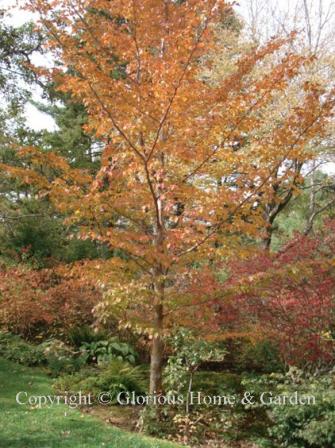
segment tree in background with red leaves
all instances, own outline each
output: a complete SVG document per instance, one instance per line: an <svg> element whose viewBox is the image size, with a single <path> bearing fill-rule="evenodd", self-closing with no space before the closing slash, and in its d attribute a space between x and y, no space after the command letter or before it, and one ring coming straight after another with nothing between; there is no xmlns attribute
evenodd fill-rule
<svg viewBox="0 0 335 448"><path fill-rule="evenodd" d="M271 253L262 250L250 259L231 261L227 264L222 264L221 268L227 277L225 281L221 281L209 269L189 285L188 292L197 301L205 284L212 298L190 318L199 323L199 327L210 325L217 330L217 337L229 338L239 336L254 339L270 339L279 347L283 363L304 366L309 364L315 366L331 364L335 361L335 263L334 259L335 243L335 220L326 223L322 231L312 237L298 234L279 253Z"/></svg>

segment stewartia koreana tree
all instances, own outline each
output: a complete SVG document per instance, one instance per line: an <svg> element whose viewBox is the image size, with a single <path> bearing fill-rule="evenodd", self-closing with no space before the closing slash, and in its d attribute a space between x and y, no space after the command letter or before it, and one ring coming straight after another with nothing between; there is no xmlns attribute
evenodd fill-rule
<svg viewBox="0 0 335 448"><path fill-rule="evenodd" d="M100 170L95 178L70 169L64 161L30 148L24 152L30 164L30 170L13 169L12 174L24 176L24 182L34 182L49 189L51 198L59 209L68 214L68 221L80 227L82 237L94 239L107 245L114 251L114 258L99 263L86 263L79 267L87 276L93 275L103 283L106 297L99 310L102 319L108 315L110 306L120 323L150 334L152 343L151 354L150 393L161 391L161 376L165 333L178 319L178 307L201 306L202 300L195 304L183 293L184 285L209 264L214 270L216 261L232 254L241 254L239 241L245 237L257 237L263 226L259 203L272 197L271 180L288 160L306 160L306 142L321 133L333 107L332 98L312 83L301 85L301 106L284 109L276 127L268 126L267 110L276 94L283 93L309 59L286 52L287 40L275 40L240 57L235 63L235 69L214 86L201 78L200 71L211 69L208 54L216 51L216 32L228 6L221 0L170 1L166 0L30 0L29 7L40 15L40 23L47 35L49 51L54 53L57 65L49 74L62 90L86 106L89 118L86 130L105 143ZM57 175L49 184L32 169L41 165L50 166ZM255 78L258 68L272 57L277 61L265 74ZM294 176L286 169L282 182L289 186Z"/></svg>

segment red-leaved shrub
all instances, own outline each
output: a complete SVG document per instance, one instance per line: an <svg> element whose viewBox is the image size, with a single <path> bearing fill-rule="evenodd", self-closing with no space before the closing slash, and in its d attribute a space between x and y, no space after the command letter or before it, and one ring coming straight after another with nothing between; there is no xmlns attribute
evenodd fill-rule
<svg viewBox="0 0 335 448"><path fill-rule="evenodd" d="M210 266L200 271L190 280L183 293L191 297L189 305L194 301L194 307L188 306L185 310L185 317L191 325L196 326L206 334L206 328L216 329L218 338L233 339L247 337L253 340L270 339L280 348L281 358L285 363L303 366L307 364L317 365L332 364L335 360L335 265L334 261L335 243L335 220L326 223L324 230L317 235L311 236L298 235L278 253L259 250L254 256L244 260L230 260L224 263L214 271ZM219 279L218 272L224 273L226 280ZM199 307L200 297L203 297L203 303Z"/></svg>
<svg viewBox="0 0 335 448"><path fill-rule="evenodd" d="M97 304L100 298L100 293L93 285L74 278L66 278L51 270L44 270L36 271L23 268L12 268L0 272L0 325L2 329L30 338L49 335L65 336L71 328L93 323L94 318L92 312L93 307Z"/></svg>

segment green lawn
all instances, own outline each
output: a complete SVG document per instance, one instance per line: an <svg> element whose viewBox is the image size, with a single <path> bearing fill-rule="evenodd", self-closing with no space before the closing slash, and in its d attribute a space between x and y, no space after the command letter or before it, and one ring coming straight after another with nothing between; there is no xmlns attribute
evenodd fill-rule
<svg viewBox="0 0 335 448"><path fill-rule="evenodd" d="M75 448L95 448L99 447L112 448L170 448L177 447L177 445L125 432L108 425L90 416L81 414L79 410L70 410L66 405L55 405L39 409L17 404L15 398L18 391L26 391L30 394L43 395L53 394L51 387L51 379L40 370L21 366L0 358L0 447L7 448L60 448L64 447Z"/></svg>

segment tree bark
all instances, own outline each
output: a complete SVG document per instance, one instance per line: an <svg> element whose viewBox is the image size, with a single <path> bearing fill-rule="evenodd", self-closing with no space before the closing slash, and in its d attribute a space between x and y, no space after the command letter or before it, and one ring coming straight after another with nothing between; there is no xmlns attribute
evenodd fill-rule
<svg viewBox="0 0 335 448"><path fill-rule="evenodd" d="M271 228L266 231L266 236L262 239L261 246L265 251L270 251L271 244L272 240L272 228Z"/></svg>
<svg viewBox="0 0 335 448"><path fill-rule="evenodd" d="M261 242L261 248L265 250L266 251L270 251L271 244L272 240L273 230L273 223L274 219L271 215L271 209L265 211L264 216L266 224L265 225L265 234Z"/></svg>
<svg viewBox="0 0 335 448"><path fill-rule="evenodd" d="M164 345L162 337L163 323L163 307L162 303L160 303L155 305L154 311L155 315L155 326L154 333L152 341L151 353L150 374L150 387L149 394L158 394L162 393L162 379L163 359Z"/></svg>

